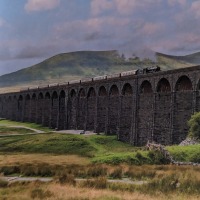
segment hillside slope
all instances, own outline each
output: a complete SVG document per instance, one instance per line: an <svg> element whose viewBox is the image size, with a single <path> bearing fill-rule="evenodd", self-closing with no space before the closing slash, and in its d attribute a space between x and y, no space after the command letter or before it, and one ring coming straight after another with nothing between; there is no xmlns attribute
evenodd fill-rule
<svg viewBox="0 0 200 200"><path fill-rule="evenodd" d="M166 70L180 68L200 64L200 52L194 54L183 56L174 56L158 53L156 53L156 57L157 61L153 61L149 59L143 59L143 60L138 57L125 58L125 56L118 53L118 51L113 50L111 51L83 51L59 54L47 59L40 63L35 65L6 75L0 76L0 93L4 89L7 93L10 89L15 90L14 87L18 90L20 87L53 83L62 82L79 79L86 77L91 77L98 76L106 74L110 74L117 73L124 71L137 69L155 65L159 65L162 70Z"/></svg>

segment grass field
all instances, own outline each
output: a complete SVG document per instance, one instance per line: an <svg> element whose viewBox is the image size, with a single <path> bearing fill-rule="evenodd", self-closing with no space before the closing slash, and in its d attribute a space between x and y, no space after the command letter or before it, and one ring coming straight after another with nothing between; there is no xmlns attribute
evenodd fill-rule
<svg viewBox="0 0 200 200"><path fill-rule="evenodd" d="M0 126L0 135L5 135L20 134L24 134L35 133L35 131L25 128L19 127L14 127Z"/></svg>
<svg viewBox="0 0 200 200"><path fill-rule="evenodd" d="M144 147L134 147L128 144L118 141L116 136L94 135L87 136L85 135L76 135L61 133L54 133L47 129L31 123L21 123L2 120L0 126L8 130L9 133L9 127L14 125L34 128L40 130L45 130L45 133L32 135L13 135L0 137L0 173L7 175L38 176L55 176L55 181L51 183L41 183L37 182L29 183L13 183L8 185L0 179L0 199L45 199L96 200L143 199L148 200L155 199L159 199L163 200L168 199L176 200L193 199L199 199L200 191L200 174L199 167L162 165L165 161L161 155L150 151L146 151ZM184 146L171 146L167 148L176 160L185 161L199 161L200 149L200 145ZM108 183L106 179L122 179L120 178L140 181L144 179L148 183L144 185L134 185L118 183ZM82 184L76 183L75 178L86 178Z"/></svg>
<svg viewBox="0 0 200 200"><path fill-rule="evenodd" d="M0 126L8 127L13 126L23 126L29 128L37 129L45 132L49 132L53 130L47 127L43 127L43 126L39 124L31 123L25 122L27 123L13 121L7 120L0 120Z"/></svg>

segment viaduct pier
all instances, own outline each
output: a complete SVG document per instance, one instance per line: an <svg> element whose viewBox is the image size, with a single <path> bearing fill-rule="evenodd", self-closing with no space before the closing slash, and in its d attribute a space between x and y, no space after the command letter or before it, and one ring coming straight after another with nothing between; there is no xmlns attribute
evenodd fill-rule
<svg viewBox="0 0 200 200"><path fill-rule="evenodd" d="M200 110L200 66L196 66L180 69L141 74L137 74L126 72L119 74L108 76L104 76L63 83L24 89L18 92L0 94L0 117L17 121L34 122L51 128L64 129L92 130L95 132L103 132L107 134L117 134L119 140L139 146L146 144L148 140L157 142L166 145L177 144L185 139L188 131L187 122L193 113Z"/></svg>

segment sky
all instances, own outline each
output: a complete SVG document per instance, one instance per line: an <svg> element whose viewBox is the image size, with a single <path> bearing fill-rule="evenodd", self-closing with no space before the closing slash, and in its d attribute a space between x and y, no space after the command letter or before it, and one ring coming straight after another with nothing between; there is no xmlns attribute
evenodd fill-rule
<svg viewBox="0 0 200 200"><path fill-rule="evenodd" d="M128 57L134 54L144 57L152 57L152 51L175 55L184 55L200 51L200 0L0 0L0 75L18 70L38 63L54 55L61 53L86 50L117 50Z"/></svg>

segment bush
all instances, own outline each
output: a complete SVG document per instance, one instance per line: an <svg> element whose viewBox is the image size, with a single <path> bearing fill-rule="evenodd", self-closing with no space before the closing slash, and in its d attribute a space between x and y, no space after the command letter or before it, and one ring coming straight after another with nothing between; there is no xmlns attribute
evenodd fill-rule
<svg viewBox="0 0 200 200"><path fill-rule="evenodd" d="M0 179L0 188L4 188L8 186L8 181L1 178Z"/></svg>
<svg viewBox="0 0 200 200"><path fill-rule="evenodd" d="M37 189L33 189L31 192L31 198L34 199L45 199L53 196L52 192L48 191L50 190L45 191L39 188L35 188Z"/></svg>
<svg viewBox="0 0 200 200"><path fill-rule="evenodd" d="M121 179L122 177L122 168L120 167L115 168L110 174L110 178L111 177L114 179Z"/></svg>
<svg viewBox="0 0 200 200"><path fill-rule="evenodd" d="M59 183L62 184L67 184L75 186L76 185L76 181L74 176L71 174L62 174L64 175L60 176L59 176L58 180L59 178Z"/></svg>
<svg viewBox="0 0 200 200"><path fill-rule="evenodd" d="M196 138L200 139L200 112L199 112L195 113L195 114L191 116L190 120L188 121L189 129L189 134L188 136L192 138Z"/></svg>
<svg viewBox="0 0 200 200"><path fill-rule="evenodd" d="M162 153L157 151L149 151L148 154L149 159L150 158L152 163L155 164L169 164L170 161L166 159Z"/></svg>
<svg viewBox="0 0 200 200"><path fill-rule="evenodd" d="M106 189L107 187L107 181L106 177L99 177L95 179L87 179L87 180L82 182L80 185L80 186L85 187L99 189Z"/></svg>

